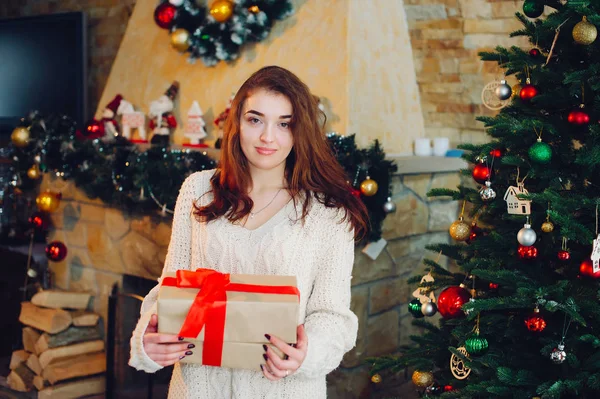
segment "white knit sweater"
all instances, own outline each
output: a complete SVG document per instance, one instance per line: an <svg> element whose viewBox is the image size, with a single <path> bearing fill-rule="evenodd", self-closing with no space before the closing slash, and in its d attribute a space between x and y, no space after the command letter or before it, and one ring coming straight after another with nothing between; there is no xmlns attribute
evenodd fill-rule
<svg viewBox="0 0 600 399"><path fill-rule="evenodd" d="M358 324L356 316L349 310L350 302L351 274L354 257L353 231L348 223L340 223L341 212L314 201L304 224L298 221L297 212L292 201L262 226L252 231L222 218L209 223L198 223L192 213L192 203L198 200L201 205L206 205L213 198L210 194L202 196L211 188L209 180L215 171L193 173L183 183L176 204L170 242L163 272L204 267L227 273L296 275L300 294L299 324L304 323L308 341L308 352L303 364L297 372L284 379L274 382L264 378L257 363L257 371L230 369L179 363L175 365L169 391L169 399L201 398L206 399L226 398L253 399L316 399L327 397L325 376L339 365L344 354L355 346ZM143 335L151 315L156 312L157 285L145 298L141 310L141 316L131 339L131 355L129 364L136 369L154 373L162 367L150 359L143 349Z"/></svg>

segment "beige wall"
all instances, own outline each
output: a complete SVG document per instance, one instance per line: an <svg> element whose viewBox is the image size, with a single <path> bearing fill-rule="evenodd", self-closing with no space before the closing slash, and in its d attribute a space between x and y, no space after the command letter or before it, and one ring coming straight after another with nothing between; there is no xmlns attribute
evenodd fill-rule
<svg viewBox="0 0 600 399"><path fill-rule="evenodd" d="M174 79L180 82L178 121L182 122L193 100L197 100L205 113L205 119L208 123L224 108L231 93L236 90L251 73L265 65L280 65L293 71L310 86L313 92L324 99L330 123L328 128L344 134L356 133L362 146L376 138L380 138L389 154L408 150L406 136L423 135L423 125L415 79L409 37L401 2L385 0L295 0L296 12L292 17L275 24L271 35L263 42L245 48L237 61L229 65L221 63L215 67L206 67L199 61L192 65L186 62L187 57L170 48L168 32L158 28L153 22L154 0L138 0L134 10L99 104L96 115L118 92L147 113L149 103L161 95ZM185 140L181 128L175 132L173 141L180 144Z"/></svg>
<svg viewBox="0 0 600 399"><path fill-rule="evenodd" d="M348 114L347 133L357 133L357 145L364 147L370 145L373 139L379 139L388 155L397 155L411 152L414 138L424 136L424 124L415 72L411 45L405 11L401 0L349 0L348 43L348 99L349 103Z"/></svg>

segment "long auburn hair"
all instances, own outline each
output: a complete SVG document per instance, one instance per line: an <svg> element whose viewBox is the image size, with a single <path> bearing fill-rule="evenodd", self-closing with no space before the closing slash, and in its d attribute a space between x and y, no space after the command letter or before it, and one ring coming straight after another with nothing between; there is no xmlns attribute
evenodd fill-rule
<svg viewBox="0 0 600 399"><path fill-rule="evenodd" d="M355 238L363 239L369 228L367 211L363 202L353 195L345 173L327 142L324 130L325 122L325 114L319 110L317 97L313 96L306 84L290 71L277 66L266 66L254 73L241 87L234 97L224 128L221 150L221 158L211 182L213 200L206 206L194 205L194 213L199 220L209 222L223 216L234 222L246 217L252 209L253 202L248 193L251 183L248 161L241 148L240 139L240 118L245 100L257 90L261 89L283 95L289 100L292 106L292 117L290 123L293 139L293 147L286 160L285 175L289 192L295 205L302 199L302 213L300 219L304 221L309 211L313 198L328 207L345 209L344 222L349 220L355 231Z"/></svg>

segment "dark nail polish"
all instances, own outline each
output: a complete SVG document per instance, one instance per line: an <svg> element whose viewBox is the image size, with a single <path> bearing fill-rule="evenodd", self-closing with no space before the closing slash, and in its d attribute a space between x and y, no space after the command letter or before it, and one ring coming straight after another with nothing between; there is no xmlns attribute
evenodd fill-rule
<svg viewBox="0 0 600 399"><path fill-rule="evenodd" d="M263 354L263 358L265 359L266 362L268 359L268 358L266 354Z"/></svg>
<svg viewBox="0 0 600 399"><path fill-rule="evenodd" d="M183 355L179 357L179 360L183 359L184 357L185 359L185 355Z"/></svg>
<svg viewBox="0 0 600 399"><path fill-rule="evenodd" d="M178 337L178 340L181 341L185 338L184 337L180 337L182 336Z"/></svg>
<svg viewBox="0 0 600 399"><path fill-rule="evenodd" d="M195 347L195 345L193 344L189 344L188 347L188 349L191 349Z"/></svg>
<svg viewBox="0 0 600 399"><path fill-rule="evenodd" d="M266 353L267 350L267 346L263 344L263 348Z"/></svg>
<svg viewBox="0 0 600 399"><path fill-rule="evenodd" d="M263 369L263 365L261 363L260 367L262 371Z"/></svg>
<svg viewBox="0 0 600 399"><path fill-rule="evenodd" d="M265 334L265 336L269 341L271 338L272 337L268 334Z"/></svg>
<svg viewBox="0 0 600 399"><path fill-rule="evenodd" d="M191 355L194 353L191 351L187 351L186 350L185 355Z"/></svg>

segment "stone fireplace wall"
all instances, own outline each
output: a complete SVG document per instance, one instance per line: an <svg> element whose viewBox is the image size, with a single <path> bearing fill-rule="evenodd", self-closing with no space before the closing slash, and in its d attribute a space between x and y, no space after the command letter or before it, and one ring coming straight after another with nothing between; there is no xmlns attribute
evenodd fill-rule
<svg viewBox="0 0 600 399"><path fill-rule="evenodd" d="M430 200L425 196L428 190L435 187L456 187L459 183L459 176L457 172L393 176L393 198L398 210L386 218L382 233L388 244L375 261L361 253L361 247L357 247L352 290L352 308L359 318L359 337L356 348L345 357L341 367L330 376L329 395L333 398L345 398L365 396L373 388L368 378L368 367L363 363L367 357L397 352L400 345L410 343L409 336L416 332L406 306L414 289L406 283L407 278L423 268L422 259L427 256L434 258L436 254L426 253L424 246L430 243L448 242L447 228L457 217L458 203L447 200ZM132 275L154 280L160 275L170 237L170 220L161 219L158 215L131 218L97 200L91 200L74 186L46 179L42 188L62 188L63 196L59 210L51 216L55 226L50 239L63 241L68 249L67 257L61 262L49 262L57 288L92 292L95 296L93 308L106 319L108 295L114 282L121 284L124 275Z"/></svg>

